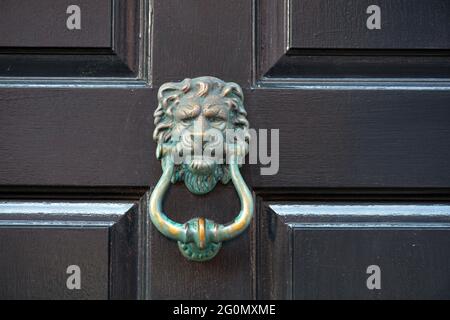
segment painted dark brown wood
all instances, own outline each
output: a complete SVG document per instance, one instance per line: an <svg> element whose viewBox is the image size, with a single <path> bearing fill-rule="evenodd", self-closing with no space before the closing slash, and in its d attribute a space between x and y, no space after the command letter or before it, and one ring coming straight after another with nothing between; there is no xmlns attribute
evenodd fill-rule
<svg viewBox="0 0 450 320"><path fill-rule="evenodd" d="M366 78L376 79L384 81L407 80L415 79L421 81L428 81L432 79L446 80L450 75L450 50L353 50L341 49L335 50L309 49L289 49L267 72L263 77L267 79L290 79L303 80L303 84L311 80L318 81L325 79L333 81L339 80L343 82L357 81Z"/></svg>
<svg viewBox="0 0 450 320"><path fill-rule="evenodd" d="M374 224L360 230L349 228L338 229L306 230L302 228L295 228L294 243L294 248L301 248L302 252L296 251L293 258L294 262L294 299L444 299L448 301L450 284L448 274L450 259L445 249L450 242L449 223L438 227L429 227L425 224L410 228L406 226L392 226L384 227L380 224ZM381 288L368 290L366 282L368 277L367 268L373 265L380 266Z"/></svg>
<svg viewBox="0 0 450 320"><path fill-rule="evenodd" d="M137 205L131 202L114 202L44 201L37 202L21 201L6 201L0 203L0 245L3 257L0 263L0 298L5 299L133 299L142 294L143 288L139 274L143 272L138 265L143 253L143 240L140 236L139 230L143 222ZM77 290L67 289L66 282L68 277L67 268L73 264L81 269L81 288Z"/></svg>
<svg viewBox="0 0 450 320"><path fill-rule="evenodd" d="M83 229L76 229L68 227L64 231L60 228L43 227L39 228L25 227L2 227L0 231L0 242L3 255L0 269L2 275L0 279L1 287L0 298L5 299L108 299L108 229L102 227ZM81 290L69 290L66 285L67 278L71 275L66 273L67 268L72 265L78 265L81 270Z"/></svg>
<svg viewBox="0 0 450 320"><path fill-rule="evenodd" d="M10 0L3 0L0 5L0 47L54 47L95 48L110 48L112 45L112 0L99 0L95 1L83 0L72 1L68 0L43 0L38 2L23 0L18 1ZM79 5L81 12L81 30L69 30L65 24L70 14L65 13L70 5Z"/></svg>
<svg viewBox="0 0 450 320"><path fill-rule="evenodd" d="M288 80L299 85L306 85L316 82L327 85L337 82L351 84L365 79L376 80L386 83L398 80L409 81L416 79L422 82L427 82L433 79L448 79L450 75L450 52L444 41L440 41L441 35L448 32L448 15L449 9L445 1L437 0L429 2L423 1L415 1L377 2L382 8L382 30L369 30L365 27L368 16L365 9L373 3L366 1L324 1L280 0L275 1L261 0L256 2L255 21L255 57L256 67L255 78L257 85L266 86ZM431 28L427 21L437 21ZM443 29L438 32L433 27Z"/></svg>
<svg viewBox="0 0 450 320"><path fill-rule="evenodd" d="M450 22L449 18L450 6L449 2L444 0L399 0L395 1L383 0L374 1L362 0L290 0L290 11L291 47L299 48L356 49L450 49ZM370 15L365 12L370 5L377 5L380 9L381 29L371 30L367 28L366 23Z"/></svg>
<svg viewBox="0 0 450 320"><path fill-rule="evenodd" d="M296 187L393 188L419 188L448 187L449 160L450 154L447 145L450 123L450 113L447 107L450 97L448 90L436 90L432 88L408 88L405 83L405 88L397 90L388 86L383 89L371 88L369 84L363 88L318 89L292 90L266 89L249 96L247 102L248 110L259 110L253 113L250 111L249 120L259 128L280 128L280 169L277 175L269 176L259 176L259 169L254 166L250 167L253 187ZM282 109L282 113L274 116L274 109L278 110Z"/></svg>
<svg viewBox="0 0 450 320"><path fill-rule="evenodd" d="M255 1L255 57L255 80L259 80L264 77L268 70L274 66L279 59L285 55L289 47L288 38L288 0L281 0L275 1L265 0Z"/></svg>
<svg viewBox="0 0 450 320"><path fill-rule="evenodd" d="M0 55L0 71L2 76L9 78L10 82L15 82L17 78L25 77L29 81L37 82L36 79L31 80L31 77L40 79L46 81L53 79L73 78L75 77L81 80L85 79L106 77L127 78L135 76L126 64L110 50L89 50L89 52L83 52L77 53L72 50L38 50L39 54L32 53L29 49L16 54L16 49L6 49Z"/></svg>
<svg viewBox="0 0 450 320"><path fill-rule="evenodd" d="M254 273L252 255L253 246L251 235L247 232L232 241L225 242L217 256L211 261L200 263L186 260L181 254L175 241L170 241L159 233L155 228L151 225L149 238L150 246L149 250L150 286L149 299L218 299L222 300L237 299L252 299L254 295ZM185 222L194 217L202 216L223 224L232 220L239 212L239 201L233 186L218 186L207 196L195 196L188 191L184 185L179 184L172 187L166 197L165 209L170 218L180 222Z"/></svg>
<svg viewBox="0 0 450 320"><path fill-rule="evenodd" d="M450 284L447 272L450 259L445 250L450 240L449 227L450 216L448 203L385 203L381 202L351 203L329 201L271 204L262 204L261 231L260 239L262 248L260 255L259 293L261 298L281 299L285 298L302 299L447 299ZM367 268L372 265L378 265L381 270L381 290L368 290L366 283L368 277Z"/></svg>
<svg viewBox="0 0 450 320"><path fill-rule="evenodd" d="M149 0L121 0L123 1L113 0L114 27L112 31L114 36L113 49L114 53L129 69L135 78L143 80L146 82L149 81L150 73L150 67L151 53L149 49L152 40L150 32L152 20L150 21L151 8Z"/></svg>
<svg viewBox="0 0 450 320"><path fill-rule="evenodd" d="M210 2L190 0L185 1L171 0L164 1L154 1L153 22L154 49L153 54L153 83L158 86L165 82L206 75L215 75L226 81L234 81L246 87L250 85L252 61L252 1L231 0Z"/></svg>
<svg viewBox="0 0 450 320"><path fill-rule="evenodd" d="M295 90L262 89L246 92L246 103L250 122L254 128L280 128L280 172L273 176L261 176L259 165L244 166L243 171L250 185L259 188L297 187L334 188L338 187L393 188L448 188L449 157L450 117L448 106L450 95L447 90L416 90L412 87L406 90L395 89L339 90L323 89ZM3 107L0 111L0 133L10 138L0 141L0 182L5 185L124 186L147 187L157 182L160 174L160 164L155 159L155 146L152 140L152 114L156 106L156 91L148 89L4 89L0 90L0 101ZM105 126L96 125L104 120Z"/></svg>
<svg viewBox="0 0 450 320"><path fill-rule="evenodd" d="M293 237L304 243L302 230L297 230L267 208L266 203L286 201L297 204L306 200L316 203L366 200L365 205L389 201L405 204L416 202L441 203L449 200L450 153L447 146L450 139L449 89L446 51L419 52L415 58L402 52L390 56L385 52L366 52L358 57L354 52L311 52L312 56L341 62L350 57L361 64L338 69L322 60L317 65L311 60L293 60L293 64L276 70L289 55L296 59L309 55L304 51L289 51L286 1L222 1L170 0L149 2L137 1L114 2L115 33L112 53L84 48L5 51L4 55L16 63L11 70L28 54L32 57L29 67L7 74L8 63L1 64L0 95L0 190L1 198L54 202L60 200L126 202L138 203L131 211L106 219L114 224L108 228L109 272L107 297L100 273L95 284L96 296L112 298L189 299L303 298L307 296L326 297L327 291L314 292L314 283L324 280L305 266L293 269L283 258L301 259L314 252L314 247L331 245L334 230L316 235L306 251L294 244ZM207 75L237 82L244 88L246 109L252 128L280 129L280 171L274 176L261 176L259 165L244 165L242 171L258 202L255 220L249 231L237 239L226 243L215 259L204 264L189 262L180 255L176 243L163 237L147 220L147 198L161 175L161 165L154 155L156 146L152 141L153 113L157 106L156 93L162 82ZM224 223L233 218L240 208L233 186L219 186L210 194L201 197L190 194L182 184L173 185L164 207L171 219L183 222L199 215ZM420 254L432 258L447 240L447 233L433 233L418 228L414 239L433 244L431 251L410 251L412 259L438 274L429 284L447 280L439 267L420 260ZM375 228L374 234L343 232L334 246L344 247L355 239L366 238L362 245L379 237L380 250L390 253L390 233ZM83 259L104 265L104 231L95 229L92 236L97 239ZM88 74L64 70L64 66L75 64L73 59L60 64L49 58L71 55L95 65ZM63 227L38 233L27 223L23 226L36 240L36 245L54 236L51 232L71 232L63 222ZM400 297L410 283L403 279L396 282L400 287L382 297ZM49 248L39 247L43 257L51 248L63 258L72 253L55 245ZM444 218L426 214L421 224L444 223ZM426 297L443 297L442 291L433 291L421 281ZM327 296L337 298L360 294L353 288ZM113 59L111 55L122 62L123 70L111 59L109 68L93 57ZM376 70L383 70L376 78L367 66L375 61ZM331 253L320 256L321 262L336 257ZM420 65L424 68L412 75L410 67ZM93 221L95 214L89 214L80 220ZM351 260L353 254L345 254L341 263ZM16 244L18 233L7 233ZM446 256L436 259L446 268ZM50 62L41 65L36 57ZM76 234L82 245L85 236ZM325 215L319 222L324 223L330 217ZM59 222L61 217L49 217ZM320 260L310 260L309 266ZM437 64L439 68L425 68Z"/></svg>
<svg viewBox="0 0 450 320"><path fill-rule="evenodd" d="M18 39L16 43L0 43L0 75L4 82L16 83L20 77L19 84L30 82L34 84L48 85L49 81L57 82L69 85L80 81L84 84L116 82L138 82L141 86L146 84L149 78L150 54L149 50L150 34L149 8L150 4L148 0L102 1L98 2L86 1L78 4L82 7L83 20L87 11L88 21L108 24L106 31L96 26L83 25L82 30L78 31L68 31L65 26L65 15L63 22L48 18L60 11L62 5L65 13L65 2L57 1L58 6L50 6L50 0L45 3L38 2L25 7L24 15L38 13L30 24L23 23L24 19L14 18L15 12L20 9L17 5L22 2L6 2L1 5L9 9L1 12L10 19L14 19L32 30L18 30L15 24L3 29L11 38ZM107 32L108 44L102 44L99 32ZM40 20L43 27L34 29L32 24ZM63 23L62 27L44 25L48 23ZM20 36L31 37L32 43L26 41ZM56 33L62 28L66 31L61 34ZM75 39L74 34L84 35ZM88 31L89 27L98 31ZM88 46L89 42L97 44ZM41 15L47 16L44 20ZM95 19L97 13L99 17Z"/></svg>

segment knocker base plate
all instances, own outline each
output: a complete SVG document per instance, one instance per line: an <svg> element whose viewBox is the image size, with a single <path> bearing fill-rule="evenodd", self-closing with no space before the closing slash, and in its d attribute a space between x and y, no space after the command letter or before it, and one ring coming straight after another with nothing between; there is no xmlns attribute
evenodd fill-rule
<svg viewBox="0 0 450 320"><path fill-rule="evenodd" d="M178 246L183 256L192 261L196 261L200 262L207 261L215 257L219 251L223 243L214 243L212 242L208 243L204 249L199 248L194 242L189 243L185 243L178 241Z"/></svg>

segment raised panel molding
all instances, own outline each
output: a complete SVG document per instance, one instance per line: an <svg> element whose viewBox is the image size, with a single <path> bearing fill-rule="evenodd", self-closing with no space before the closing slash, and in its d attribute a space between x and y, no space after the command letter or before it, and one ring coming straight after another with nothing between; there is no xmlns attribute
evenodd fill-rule
<svg viewBox="0 0 450 320"><path fill-rule="evenodd" d="M151 13L150 0L111 0L111 36L112 41L110 46L75 47L71 45L64 47L64 41L55 39L63 44L57 47L0 47L0 86L14 87L45 86L111 86L124 85L147 86L151 83L150 70ZM100 40L91 39L91 42Z"/></svg>
<svg viewBox="0 0 450 320"><path fill-rule="evenodd" d="M141 212L141 205L135 202L125 201L96 201L92 202L68 201L1 201L0 206L0 245L2 256L0 263L0 296L4 299L130 299L143 298L145 289L145 273L143 267L145 258L145 216ZM71 264L80 267L81 288L73 290L67 289L66 282L70 275L65 271Z"/></svg>
<svg viewBox="0 0 450 320"><path fill-rule="evenodd" d="M393 87L422 90L429 88L435 90L439 88L448 90L450 75L450 49L435 36L432 43L403 48L398 42L386 43L386 37L376 37L379 41L372 45L367 44L367 31L364 25L359 31L351 30L352 37L341 35L340 40L355 39L355 46L349 48L343 43L338 43L337 37L331 38L337 40L328 46L318 47L314 45L323 34L319 30L314 33L301 27L305 24L314 29L315 19L308 13L307 17L312 21L298 20L299 6L317 11L317 0L255 0L255 59L254 86L259 87L274 87L279 88L288 87L317 88L340 87L351 88L358 87L366 89L375 88ZM331 1L321 7L328 7L324 15L336 13L336 18L320 20L320 24L335 23L340 27L332 28L339 34L345 31L344 25L335 21L341 16L342 2ZM434 14L436 19L445 21L445 16L435 10L428 10L427 14ZM394 6L389 11L390 16L407 14ZM410 30L409 36L420 32L418 24L410 24L415 27ZM445 0L441 4L438 0L433 2L434 6L446 7ZM307 42L301 32L307 32L311 40ZM362 10L360 21L365 21L366 13ZM408 12L410 16L415 16L412 8ZM450 27L444 26L444 34ZM329 30L324 25L323 30ZM431 32L427 29L423 32Z"/></svg>
<svg viewBox="0 0 450 320"><path fill-rule="evenodd" d="M445 202L387 202L383 201L365 202L336 201L326 202L296 201L298 202L261 202L259 208L258 236L259 248L257 268L258 286L257 297L265 299L448 299L450 290L450 256L447 249L450 244L450 206ZM371 265L378 265L381 270L381 290L369 290L365 284L370 275L366 269Z"/></svg>

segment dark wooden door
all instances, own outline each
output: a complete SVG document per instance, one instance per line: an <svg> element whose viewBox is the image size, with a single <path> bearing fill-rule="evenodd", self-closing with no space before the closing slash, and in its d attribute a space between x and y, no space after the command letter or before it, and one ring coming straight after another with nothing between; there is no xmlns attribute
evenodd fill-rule
<svg viewBox="0 0 450 320"><path fill-rule="evenodd" d="M317 299L450 298L450 144L450 4L444 0L333 0L193 0L11 1L0 1L0 193L0 298L105 299ZM161 164L155 157L156 144L152 141L153 121L159 87L166 82L211 75L242 86L251 128L269 130L271 143L272 163L245 164L241 171L253 193L256 209L250 229L236 239L225 243L215 259L202 263L187 261L180 253L175 242L164 237L153 227L148 216L148 199L161 174ZM183 222L200 215L223 223L233 219L240 207L233 185L219 185L204 197L191 194L183 184L172 185L164 207L172 219ZM274 164L278 158L279 167L273 175L262 174L261 169Z"/></svg>

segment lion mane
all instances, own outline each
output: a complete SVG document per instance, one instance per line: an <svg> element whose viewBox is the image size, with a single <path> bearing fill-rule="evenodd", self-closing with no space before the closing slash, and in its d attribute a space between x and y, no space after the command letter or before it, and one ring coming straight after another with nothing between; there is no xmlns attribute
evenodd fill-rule
<svg viewBox="0 0 450 320"><path fill-rule="evenodd" d="M174 119L174 111L178 104L180 98L188 94L194 95L198 97L206 97L209 95L214 95L221 98L223 103L229 107L233 129L244 137L246 142L244 148L245 155L248 151L248 141L250 140L249 127L249 123L247 119L247 113L244 107L243 94L242 90L238 84L231 82L225 82L217 78L211 77L201 77L192 79L188 78L180 82L173 82L167 83L161 86L158 92L158 106L154 113L154 120L155 128L153 134L153 138L157 145L156 157L159 159L165 157L164 144L171 144L172 132L176 119ZM229 182L229 175L226 166L221 165L216 168L215 176L224 183ZM178 166L173 182L187 179L188 174L183 166ZM200 187L200 189L205 190L209 188L204 185L204 188Z"/></svg>

